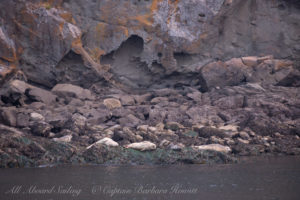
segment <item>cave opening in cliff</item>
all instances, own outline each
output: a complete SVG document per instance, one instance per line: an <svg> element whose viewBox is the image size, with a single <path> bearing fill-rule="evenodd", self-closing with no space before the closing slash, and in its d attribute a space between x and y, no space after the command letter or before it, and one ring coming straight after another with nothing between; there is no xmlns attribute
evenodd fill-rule
<svg viewBox="0 0 300 200"><path fill-rule="evenodd" d="M152 75L147 66L146 62L141 61L140 57L143 52L144 48L144 40L140 36L136 35L131 35L128 39L121 44L119 48L103 56L102 56L100 60L101 64L109 64L111 67L112 73L116 75L119 80L125 84L133 87L134 88L146 87L150 84L152 79Z"/></svg>

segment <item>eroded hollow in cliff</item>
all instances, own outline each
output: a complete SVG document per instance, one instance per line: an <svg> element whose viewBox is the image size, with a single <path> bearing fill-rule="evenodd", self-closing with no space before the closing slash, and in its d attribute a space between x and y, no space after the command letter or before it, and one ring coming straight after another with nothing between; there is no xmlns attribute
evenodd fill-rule
<svg viewBox="0 0 300 200"><path fill-rule="evenodd" d="M111 65L111 70L114 75L123 83L127 85L131 86L135 88L146 87L150 85L153 81L153 76L144 62L141 62L140 57L143 51L144 46L144 42L142 38L136 35L131 35L127 40L122 43L118 49L101 57L101 64L107 64Z"/></svg>
<svg viewBox="0 0 300 200"><path fill-rule="evenodd" d="M155 88L176 87L179 85L186 85L195 84L190 82L197 78L194 73L177 72L167 75L165 74L165 70L163 66L155 59L150 67L144 62L141 61L141 57L143 53L144 47L144 40L140 37L136 35L132 35L125 41L121 44L119 48L101 57L100 64L109 64L111 67L111 71L116 79L122 83L133 88ZM193 60L193 56L188 54L180 53L176 53L174 56L180 66L190 64Z"/></svg>

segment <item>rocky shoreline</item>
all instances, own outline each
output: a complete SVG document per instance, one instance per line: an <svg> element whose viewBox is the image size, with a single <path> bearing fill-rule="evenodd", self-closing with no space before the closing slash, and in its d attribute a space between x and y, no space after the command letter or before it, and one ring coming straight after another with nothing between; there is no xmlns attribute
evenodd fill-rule
<svg viewBox="0 0 300 200"><path fill-rule="evenodd" d="M10 0L0 5L0 167L32 167L56 164L131 164L220 163L234 162L239 156L278 155L300 155L300 150L300 5L298 0L258 1L232 0L187 0L181 1L149 0L97 0L93 1L79 0Z"/></svg>
<svg viewBox="0 0 300 200"><path fill-rule="evenodd" d="M234 58L225 62L213 62L198 68L199 85L179 84L175 87L134 91L128 93L110 85L94 84L89 88L84 88L70 84L57 84L50 90L19 80L17 76L4 84L0 90L1 99L0 118L0 167L35 167L43 165L60 164L131 164L222 163L235 162L238 156L256 156L268 154L275 155L300 155L300 96L299 71L293 66L293 62L286 60L278 60L270 56L265 57L254 57Z"/></svg>

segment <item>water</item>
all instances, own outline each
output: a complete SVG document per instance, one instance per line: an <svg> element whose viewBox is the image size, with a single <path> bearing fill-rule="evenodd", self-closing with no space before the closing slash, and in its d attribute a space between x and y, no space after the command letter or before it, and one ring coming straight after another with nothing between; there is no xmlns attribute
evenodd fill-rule
<svg viewBox="0 0 300 200"><path fill-rule="evenodd" d="M254 158L242 161L238 164L216 165L192 165L170 166L89 166L40 168L20 169L0 169L0 200L13 199L38 200L42 199L51 200L77 199L81 200L124 199L177 199L242 200L250 199L269 200L279 200L300 199L300 157L275 157L271 158Z"/></svg>

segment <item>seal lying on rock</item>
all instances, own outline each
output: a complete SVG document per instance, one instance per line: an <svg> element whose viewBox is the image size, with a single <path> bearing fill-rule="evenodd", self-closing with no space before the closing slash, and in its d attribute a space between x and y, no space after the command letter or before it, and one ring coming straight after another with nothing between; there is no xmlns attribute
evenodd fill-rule
<svg viewBox="0 0 300 200"><path fill-rule="evenodd" d="M193 148L200 150L209 150L216 151L224 153L227 153L231 152L231 148L227 146L225 146L218 144L211 144L207 145L196 146Z"/></svg>
<svg viewBox="0 0 300 200"><path fill-rule="evenodd" d="M128 144L130 145L128 145L124 147L129 148L141 151L145 151L154 150L156 149L156 145L155 144L148 141L143 141L143 142Z"/></svg>

